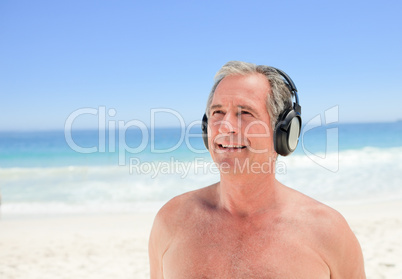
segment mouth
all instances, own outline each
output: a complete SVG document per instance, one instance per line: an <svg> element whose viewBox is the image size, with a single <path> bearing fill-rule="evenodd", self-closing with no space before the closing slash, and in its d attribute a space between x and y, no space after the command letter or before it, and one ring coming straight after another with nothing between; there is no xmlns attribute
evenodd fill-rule
<svg viewBox="0 0 402 279"><path fill-rule="evenodd" d="M241 151L241 150L246 148L246 146L242 145L225 144L219 144L217 145L219 150L228 151Z"/></svg>

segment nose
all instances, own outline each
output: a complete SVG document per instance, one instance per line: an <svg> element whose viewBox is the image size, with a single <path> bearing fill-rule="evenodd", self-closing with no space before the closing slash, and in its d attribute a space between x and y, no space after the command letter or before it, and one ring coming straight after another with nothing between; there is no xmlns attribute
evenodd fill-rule
<svg viewBox="0 0 402 279"><path fill-rule="evenodd" d="M229 113L226 113L223 119L218 123L219 127L219 129L218 130L220 134L237 134L240 125L239 120L240 122L240 118L237 117L236 114L228 112Z"/></svg>

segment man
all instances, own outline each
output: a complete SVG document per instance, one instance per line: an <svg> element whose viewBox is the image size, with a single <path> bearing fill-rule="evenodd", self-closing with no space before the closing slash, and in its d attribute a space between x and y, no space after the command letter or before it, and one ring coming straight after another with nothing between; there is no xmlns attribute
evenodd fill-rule
<svg viewBox="0 0 402 279"><path fill-rule="evenodd" d="M155 219L150 238L149 247L151 274L151 279L230 278L296 278L300 279L329 278L357 279L365 278L362 253L358 242L345 220L338 212L300 193L285 186L275 179L275 163L277 156L272 137L278 116L286 107L291 106L291 92L282 77L274 68L235 61L228 63L219 71L207 105L206 114L208 118L208 145L211 156L220 169L220 182L198 190L183 194L170 200L158 213Z"/></svg>

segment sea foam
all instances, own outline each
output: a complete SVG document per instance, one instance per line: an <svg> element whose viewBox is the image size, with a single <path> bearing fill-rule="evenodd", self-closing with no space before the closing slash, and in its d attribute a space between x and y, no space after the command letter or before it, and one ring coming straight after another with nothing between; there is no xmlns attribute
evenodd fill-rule
<svg viewBox="0 0 402 279"><path fill-rule="evenodd" d="M219 181L219 173L211 160L204 157L186 161L179 161L172 157L168 160L160 161L136 161L135 165L117 166L80 166L33 168L0 168L0 189L2 197L2 214L60 214L64 213L140 211L146 209L154 209L176 195L203 187ZM323 202L344 201L362 201L384 199L402 199L402 180L399 175L402 171L402 147L395 148L365 148L357 150L347 150L337 153L308 155L304 154L295 154L286 158L279 157L277 164L277 179L286 185Z"/></svg>

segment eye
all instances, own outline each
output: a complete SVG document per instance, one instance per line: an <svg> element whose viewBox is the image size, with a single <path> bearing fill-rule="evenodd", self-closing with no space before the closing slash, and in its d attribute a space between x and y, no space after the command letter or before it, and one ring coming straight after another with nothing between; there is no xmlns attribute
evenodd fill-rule
<svg viewBox="0 0 402 279"><path fill-rule="evenodd" d="M250 115L253 116L251 115L253 114L248 111L241 111L241 114L244 115Z"/></svg>
<svg viewBox="0 0 402 279"><path fill-rule="evenodd" d="M223 111L221 110L215 110L215 112L214 110L212 114L214 115L219 114L223 114Z"/></svg>

